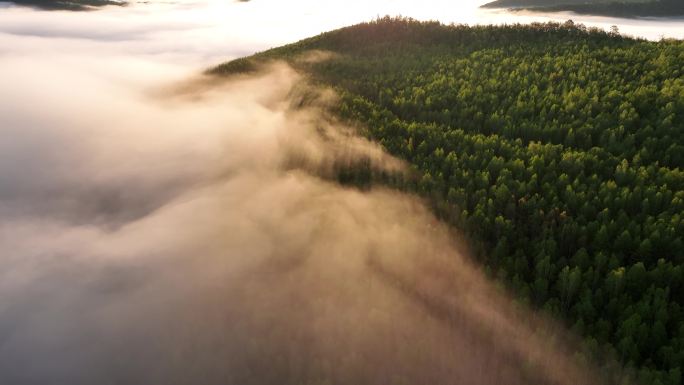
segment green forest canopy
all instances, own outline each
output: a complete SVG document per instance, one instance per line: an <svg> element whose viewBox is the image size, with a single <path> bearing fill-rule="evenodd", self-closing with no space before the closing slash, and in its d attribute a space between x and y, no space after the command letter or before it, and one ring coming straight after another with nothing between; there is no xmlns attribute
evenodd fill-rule
<svg viewBox="0 0 684 385"><path fill-rule="evenodd" d="M510 8L513 10L525 10L539 12L555 12L568 11L580 14L584 14L619 17L677 17L684 16L684 1L680 0L496 0L481 6L484 8Z"/></svg>
<svg viewBox="0 0 684 385"><path fill-rule="evenodd" d="M361 126L363 133L393 154L408 161L419 178L393 182L397 187L416 191L428 199L438 216L465 233L485 269L517 293L519 299L564 320L570 328L584 337L586 351L599 365L608 352L634 371L643 384L681 384L684 357L684 283L684 41L647 42L571 23L472 27L387 18L342 29L216 67L211 72L224 75L254 70L261 62L283 58L317 82L334 87L341 96L338 115ZM311 49L337 52L330 60L314 63L292 59Z"/></svg>

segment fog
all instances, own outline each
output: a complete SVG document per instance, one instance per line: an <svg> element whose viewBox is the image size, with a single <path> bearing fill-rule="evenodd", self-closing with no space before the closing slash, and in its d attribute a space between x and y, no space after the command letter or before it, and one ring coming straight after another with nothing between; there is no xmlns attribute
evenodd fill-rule
<svg viewBox="0 0 684 385"><path fill-rule="evenodd" d="M529 384L599 384L598 373L572 359L575 343L559 326L513 302L472 263L458 235L437 221L419 199L380 187L364 191L334 183L333 169L368 158L376 169L401 173L405 166L328 115L325 110L336 98L330 90L316 89L284 63L276 64L255 75L224 80L202 77L203 65L259 48L267 39L260 35L213 38L198 9L218 4L142 4L90 13L47 12L10 8L0 12L0 384Z"/></svg>
<svg viewBox="0 0 684 385"><path fill-rule="evenodd" d="M33 68L30 63L4 59L2 81L14 91L2 100L3 158L0 179L0 242L4 246L0 262L0 382L11 384L53 384L134 383L160 384L381 383L527 383L530 379L542 383L588 383L586 370L575 366L561 348L543 342L530 325L550 332L550 326L515 309L463 256L449 231L436 221L417 199L380 188L365 193L325 179L334 163L348 164L367 156L376 167L400 172L403 165L327 117L322 108L334 98L329 91L312 89L285 64L266 69L262 75L223 82L192 79L143 88L116 84L88 73L87 65L52 63L52 70ZM41 89L41 104L32 103L32 89ZM298 108L304 95L311 102Z"/></svg>

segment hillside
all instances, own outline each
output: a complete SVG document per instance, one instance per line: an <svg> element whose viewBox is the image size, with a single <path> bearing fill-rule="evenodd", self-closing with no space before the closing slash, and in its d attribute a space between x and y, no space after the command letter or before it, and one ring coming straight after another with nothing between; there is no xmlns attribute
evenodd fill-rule
<svg viewBox="0 0 684 385"><path fill-rule="evenodd" d="M684 2L677 0L626 0L622 1L608 0L595 0L593 1L581 0L497 0L482 6L484 8L510 8L513 10L524 10L538 12L558 12L567 11L580 14L615 17L633 18L638 17L660 17L667 18L684 16Z"/></svg>
<svg viewBox="0 0 684 385"><path fill-rule="evenodd" d="M387 18L339 30L213 68L212 73L223 75L256 70L260 63L283 58L318 82L333 87L343 96L336 112L345 119L359 125L364 134L383 145L391 153L410 162L419 178L393 182L396 187L418 192L428 199L439 217L464 232L489 273L515 291L520 299L564 320L571 329L584 336L587 353L599 363L608 352L634 371L643 384L681 384L684 352L684 154L684 41L646 42L572 24L539 24L528 26L452 26ZM335 52L331 59L319 62L294 60L311 49Z"/></svg>

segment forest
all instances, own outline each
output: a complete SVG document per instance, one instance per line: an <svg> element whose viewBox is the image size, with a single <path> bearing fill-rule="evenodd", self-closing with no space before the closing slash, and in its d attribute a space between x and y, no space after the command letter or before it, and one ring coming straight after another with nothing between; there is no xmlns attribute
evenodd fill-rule
<svg viewBox="0 0 684 385"><path fill-rule="evenodd" d="M388 17L338 30L215 67L209 72L223 76L255 70L268 60L286 60L317 83L334 88L342 98L334 112L391 153L411 163L412 177L374 175L370 172L345 173L341 178L366 187L373 183L384 183L422 195L440 218L465 234L479 263L491 277L516 294L517 300L563 321L569 329L583 337L582 356L602 366L613 356L642 384L681 385L684 358L684 42L673 40L654 42L629 38L571 22L504 26L463 26ZM310 49L335 52L329 60L313 62L296 59Z"/></svg>
<svg viewBox="0 0 684 385"><path fill-rule="evenodd" d="M522 10L538 12L557 12L568 11L580 14L615 17L633 18L636 17L677 17L684 16L684 3L680 0L624 0L620 1L612 0L596 0L592 1L582 0L497 0L481 6L484 8L510 8L513 10Z"/></svg>

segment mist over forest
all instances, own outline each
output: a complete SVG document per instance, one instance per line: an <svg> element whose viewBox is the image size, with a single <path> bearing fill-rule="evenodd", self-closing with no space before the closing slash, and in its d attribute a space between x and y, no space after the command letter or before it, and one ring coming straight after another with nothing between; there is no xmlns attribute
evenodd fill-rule
<svg viewBox="0 0 684 385"><path fill-rule="evenodd" d="M489 284L445 226L439 223L418 199L381 187L367 191L336 183L338 172L361 164L388 175L404 174L406 165L326 115L323 109L336 98L330 91L311 86L289 67L281 63L254 75L229 81L201 77L178 80L147 89L121 87L88 74L85 67L57 65L50 71L32 77L55 109L38 117L32 114L22 74L29 64L19 59L4 62L4 82L18 91L3 103L3 127L12 127L12 146L3 147L2 195L3 293L0 377L5 384L118 382L188 384L200 378L206 384L297 383L314 379L344 383L449 382L456 377L473 384L551 382L590 378L588 370L566 357L564 348L544 346L540 339L555 326L533 331L530 325L548 323L541 317L536 320L515 309L503 293ZM81 91L70 99L61 98L65 84ZM520 368L520 362L532 359L535 370ZM84 99L99 107L82 111Z"/></svg>

